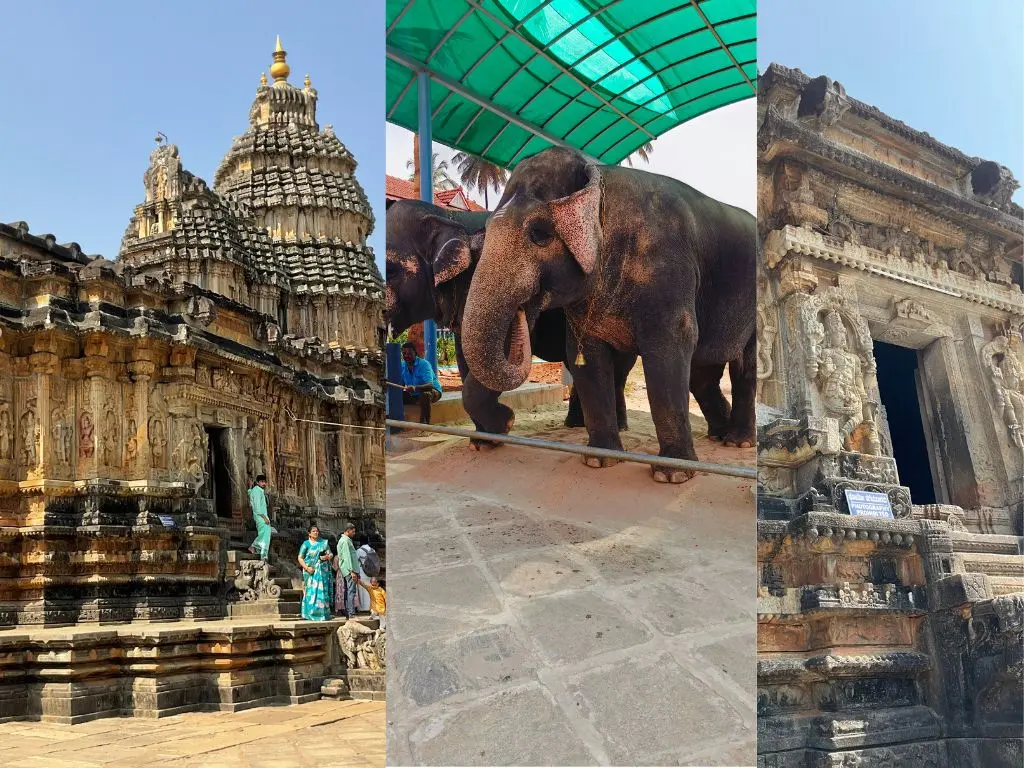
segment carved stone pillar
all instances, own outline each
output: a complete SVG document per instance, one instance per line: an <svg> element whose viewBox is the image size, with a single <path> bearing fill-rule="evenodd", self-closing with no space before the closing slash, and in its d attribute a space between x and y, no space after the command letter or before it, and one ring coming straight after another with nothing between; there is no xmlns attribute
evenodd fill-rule
<svg viewBox="0 0 1024 768"><path fill-rule="evenodd" d="M29 360L31 376L26 393L26 406L20 416L20 432L27 479L48 477L53 467L56 447L50 438L51 378L57 369L59 358L56 352L56 342L45 336L36 339Z"/></svg>
<svg viewBox="0 0 1024 768"><path fill-rule="evenodd" d="M136 424L135 434L126 436L129 440L134 439L136 446L134 467L127 467L134 477L148 477L152 463L152 459L149 429L149 384L156 369L156 365L152 360L153 353L147 349L135 349L133 355L134 359L129 365L129 371L133 383L135 412L133 416Z"/></svg>
<svg viewBox="0 0 1024 768"><path fill-rule="evenodd" d="M102 452L100 425L102 421L106 390L106 378L109 372L109 346L106 340L98 336L91 336L86 340L84 369L86 378L83 391L83 406L78 415L78 468L77 477L85 479L93 479L99 476L99 470Z"/></svg>

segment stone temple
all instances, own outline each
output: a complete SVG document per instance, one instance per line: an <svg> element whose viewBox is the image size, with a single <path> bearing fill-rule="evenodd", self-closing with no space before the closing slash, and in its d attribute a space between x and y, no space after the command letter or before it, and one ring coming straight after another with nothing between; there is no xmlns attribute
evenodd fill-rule
<svg viewBox="0 0 1024 768"><path fill-rule="evenodd" d="M759 468L758 533L759 597L758 668L759 766L777 768L813 766L1018 766L1022 764L1022 648L1024 624L1024 559L1020 552L1024 505L1024 311L1021 208L1010 200L1018 185L1006 167L966 155L848 95L840 83L772 64L760 79L758 110L759 229L763 250L759 278ZM873 510L893 517L861 514L865 501L882 502Z"/></svg>
<svg viewBox="0 0 1024 768"><path fill-rule="evenodd" d="M297 616L296 585L267 573L243 551L253 534L246 493L256 475L266 473L279 563L287 565L311 520L335 535L347 518L378 539L384 531L382 280L366 242L375 218L355 175L356 161L331 129L316 124L317 93L307 77L303 88L288 83L289 67L279 40L270 75L257 89L246 132L235 140L215 175L213 188L184 168L177 148L160 137L144 176L145 197L132 214L116 261L90 256L20 222L0 226L0 627L19 627L0 634L0 718L43 714L68 721L101 713L158 712L228 699L229 703L318 695L328 632L336 628L245 631L221 627L214 637L194 629L167 636L168 648L192 648L176 672L192 676L176 685L159 677L167 671L128 672L133 654L162 659L160 633L143 641L132 632L53 635L64 654L49 649L45 627L141 621L214 620L236 615ZM225 666L206 683L194 676L216 667L203 653L224 654ZM247 659L264 652L262 680L231 654ZM105 669L77 667L88 658L106 658ZM137 699L146 686L171 696ZM59 691L45 680L78 681Z"/></svg>

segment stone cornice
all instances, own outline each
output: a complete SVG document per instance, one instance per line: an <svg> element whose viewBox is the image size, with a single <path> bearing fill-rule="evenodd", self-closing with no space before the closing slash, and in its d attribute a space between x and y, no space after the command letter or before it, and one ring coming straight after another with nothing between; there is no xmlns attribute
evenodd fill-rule
<svg viewBox="0 0 1024 768"><path fill-rule="evenodd" d="M953 212L954 217L977 219L994 224L1011 233L1024 234L1024 221L995 208L962 197L888 165L824 139L821 135L786 118L776 108L770 107L758 131L758 154L762 157L774 143L777 155L794 156L812 165L823 167L840 176L862 184L885 194L892 194L892 190L865 180L865 176L878 182L898 188L901 196L918 205L947 217Z"/></svg>
<svg viewBox="0 0 1024 768"><path fill-rule="evenodd" d="M826 236L807 228L788 225L781 229L770 232L765 240L764 248L767 266L774 269L788 253L793 252L930 289L1017 315L1024 315L1024 294L1013 288L976 280L948 270L942 271L898 257L892 256L866 246Z"/></svg>
<svg viewBox="0 0 1024 768"><path fill-rule="evenodd" d="M926 148L931 151L956 163L972 168L981 163L982 159L969 156L957 149L941 142L926 132L917 130L905 123L889 116L878 108L848 96L851 112L862 118L874 120L889 132ZM799 69L789 68L773 62L759 78L758 88L759 93L766 92L776 85L789 85L801 89L810 83L812 79Z"/></svg>

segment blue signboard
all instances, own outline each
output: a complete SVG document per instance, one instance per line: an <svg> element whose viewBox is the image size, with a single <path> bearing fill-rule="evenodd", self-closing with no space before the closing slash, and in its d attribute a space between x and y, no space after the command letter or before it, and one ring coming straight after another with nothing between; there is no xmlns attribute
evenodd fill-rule
<svg viewBox="0 0 1024 768"><path fill-rule="evenodd" d="M889 518L894 518L890 502L886 493L863 491L846 489L845 494L850 514L856 516L865 516Z"/></svg>
<svg viewBox="0 0 1024 768"><path fill-rule="evenodd" d="M171 528L175 528L176 524L175 519L170 515L158 515L159 519L161 523L164 527Z"/></svg>

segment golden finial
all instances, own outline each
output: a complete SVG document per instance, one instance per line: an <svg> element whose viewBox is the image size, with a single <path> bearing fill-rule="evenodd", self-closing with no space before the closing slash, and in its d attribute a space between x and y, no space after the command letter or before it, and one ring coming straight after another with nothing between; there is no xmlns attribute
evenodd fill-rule
<svg viewBox="0 0 1024 768"><path fill-rule="evenodd" d="M304 80L304 88L308 91L311 87L311 80L309 74L306 74Z"/></svg>
<svg viewBox="0 0 1024 768"><path fill-rule="evenodd" d="M273 55L274 62L270 68L270 73L276 82L281 81L286 81L290 73L290 68L286 62L286 52L282 46L279 35L278 34L275 49Z"/></svg>
<svg viewBox="0 0 1024 768"><path fill-rule="evenodd" d="M265 72L263 72L262 74L261 72L260 85L262 86L266 86L267 84L267 77Z"/></svg>

